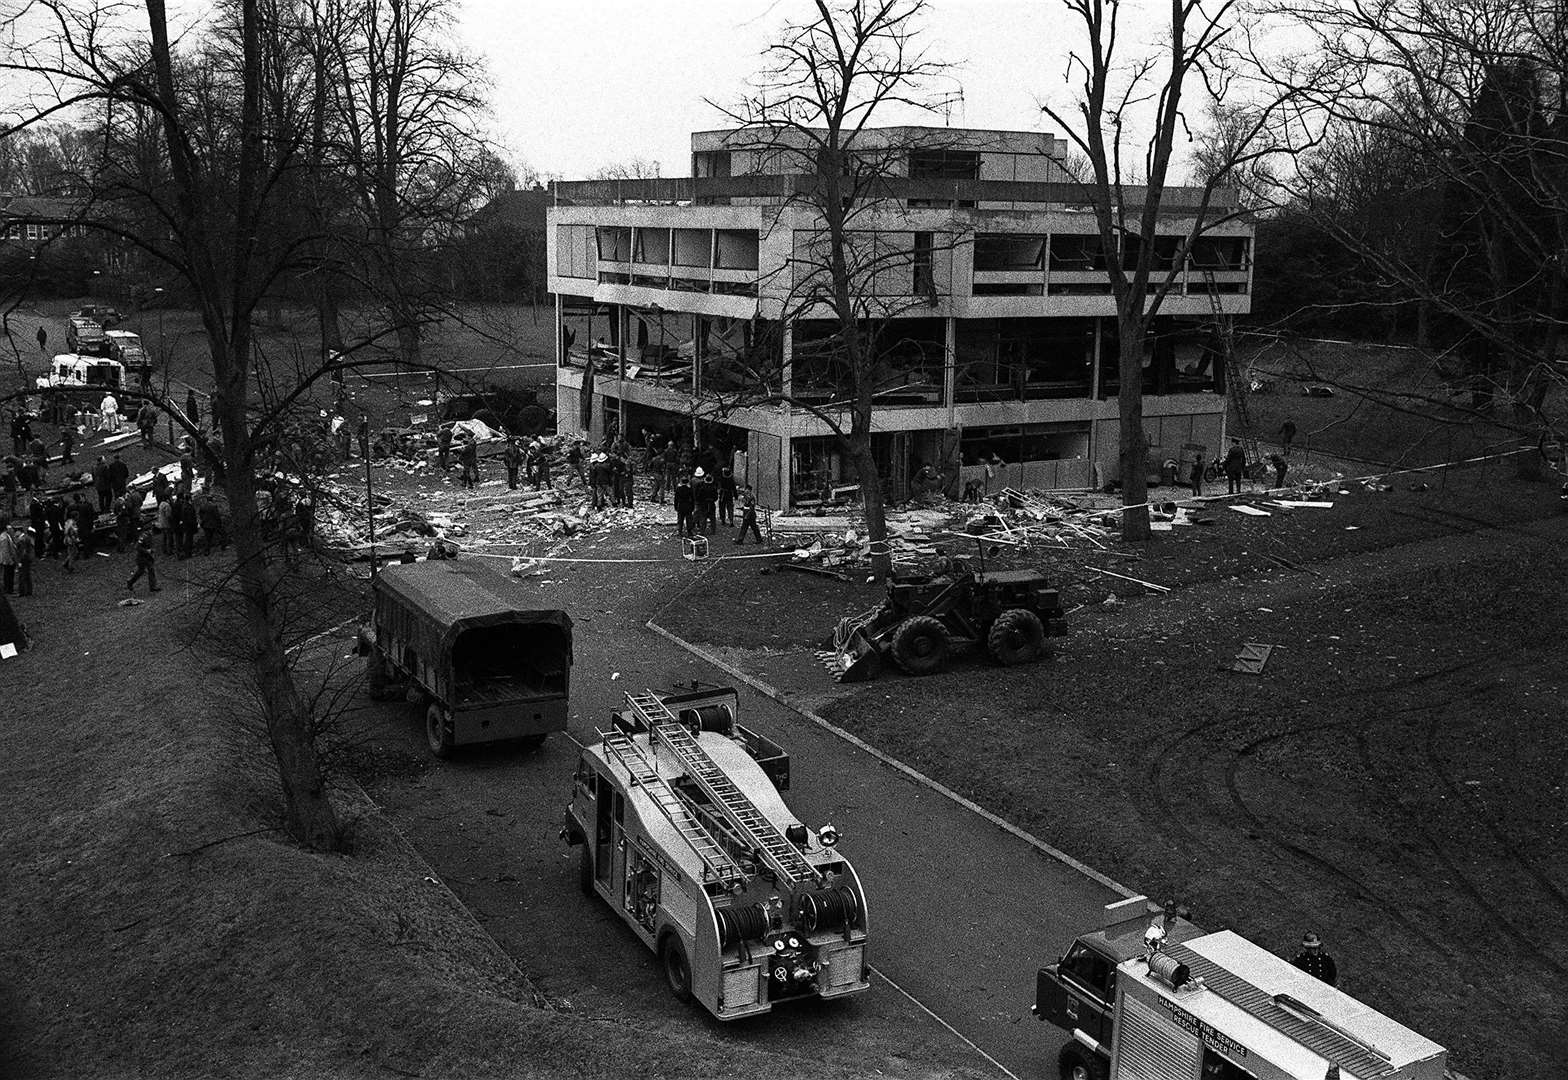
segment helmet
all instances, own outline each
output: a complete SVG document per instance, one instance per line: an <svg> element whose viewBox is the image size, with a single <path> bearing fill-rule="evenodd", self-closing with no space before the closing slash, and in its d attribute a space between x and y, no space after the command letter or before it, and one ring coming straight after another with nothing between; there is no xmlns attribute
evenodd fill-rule
<svg viewBox="0 0 1568 1080"><path fill-rule="evenodd" d="M693 475L696 478L703 478L706 474L702 467L695 468Z"/></svg>
<svg viewBox="0 0 1568 1080"><path fill-rule="evenodd" d="M1321 947L1322 942L1319 936L1314 932L1309 931L1302 937L1302 946L1308 948Z"/></svg>

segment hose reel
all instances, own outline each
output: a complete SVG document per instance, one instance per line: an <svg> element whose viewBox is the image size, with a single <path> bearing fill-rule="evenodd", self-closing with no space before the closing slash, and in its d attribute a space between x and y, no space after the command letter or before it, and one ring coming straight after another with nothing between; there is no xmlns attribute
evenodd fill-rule
<svg viewBox="0 0 1568 1080"><path fill-rule="evenodd" d="M859 915L859 900L854 891L847 885L840 885L835 888L804 893L797 901L796 922L805 933L846 930L853 926Z"/></svg>

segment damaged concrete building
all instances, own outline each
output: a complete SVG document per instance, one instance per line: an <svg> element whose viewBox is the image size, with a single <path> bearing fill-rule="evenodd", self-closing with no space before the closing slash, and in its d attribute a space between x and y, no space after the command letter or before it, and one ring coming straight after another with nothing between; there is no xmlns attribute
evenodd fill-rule
<svg viewBox="0 0 1568 1080"><path fill-rule="evenodd" d="M747 129L693 133L690 178L556 182L548 229L549 288L556 298L558 430L598 437L617 424L636 442L645 427L730 452L763 503L776 508L808 505L852 491L855 479L824 416L841 415L848 379L831 346L837 326L816 296L824 232L809 139ZM1115 474L1118 442L1115 304L1095 217L1064 167L1065 143L1043 133L947 128L885 128L859 132L855 153L879 156L877 182L856 206L851 236L861 271L854 277L883 366L875 397L873 446L888 497L905 498L922 464L935 464L953 490L998 458L1013 485L1044 490L1094 488ZM1154 458L1199 444L1216 451L1225 432L1225 376L1215 333L1217 317L1245 314L1250 307L1253 228L1242 218L1207 225L1188 252L1145 351L1146 429ZM1170 266L1192 228L1200 191L1168 187L1163 196L1155 274ZM1220 192L1207 215L1212 222L1235 208L1234 193ZM1127 198L1136 209L1143 192L1129 187Z"/></svg>

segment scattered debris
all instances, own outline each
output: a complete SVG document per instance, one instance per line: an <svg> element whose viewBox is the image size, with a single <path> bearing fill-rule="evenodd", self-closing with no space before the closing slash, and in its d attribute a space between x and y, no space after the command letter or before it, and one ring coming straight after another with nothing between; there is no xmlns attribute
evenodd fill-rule
<svg viewBox="0 0 1568 1080"><path fill-rule="evenodd" d="M1165 586L1106 570L1090 566L1084 566L1083 568L1092 572L1138 584L1163 594L1171 591L1170 587Z"/></svg>

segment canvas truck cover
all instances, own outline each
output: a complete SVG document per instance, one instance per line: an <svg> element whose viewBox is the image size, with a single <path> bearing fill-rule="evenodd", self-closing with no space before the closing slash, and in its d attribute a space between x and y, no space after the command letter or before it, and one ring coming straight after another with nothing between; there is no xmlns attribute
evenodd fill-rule
<svg viewBox="0 0 1568 1080"><path fill-rule="evenodd" d="M571 659L571 620L565 611L550 609L529 610L517 606L526 598L507 575L483 560L439 560L386 566L379 571L376 584L378 616L383 605L391 603L414 615L413 637L420 652L427 657L448 657L458 636L469 630L506 625L548 624L559 628L567 645L567 658Z"/></svg>

